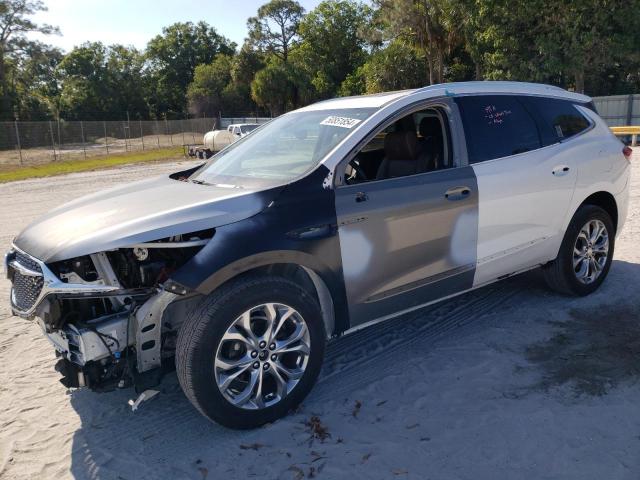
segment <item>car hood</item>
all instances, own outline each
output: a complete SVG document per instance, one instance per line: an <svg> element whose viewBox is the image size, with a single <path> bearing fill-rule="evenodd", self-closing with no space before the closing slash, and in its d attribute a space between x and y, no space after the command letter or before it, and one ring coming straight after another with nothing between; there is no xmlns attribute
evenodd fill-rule
<svg viewBox="0 0 640 480"><path fill-rule="evenodd" d="M132 183L80 198L55 209L26 227L14 240L15 246L44 262L52 262L177 235L213 228L245 219L262 211L275 197L280 188L257 188L207 185L175 180L167 176Z"/></svg>

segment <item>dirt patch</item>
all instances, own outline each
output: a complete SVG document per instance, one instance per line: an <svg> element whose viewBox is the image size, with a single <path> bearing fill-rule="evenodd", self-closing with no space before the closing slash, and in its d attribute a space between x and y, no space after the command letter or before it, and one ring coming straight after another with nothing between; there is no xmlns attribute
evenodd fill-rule
<svg viewBox="0 0 640 480"><path fill-rule="evenodd" d="M570 320L562 322L556 321L551 322L555 329L554 334L548 339L530 346L526 350L526 359L541 372L542 378L530 388L546 391L568 384L577 396L584 395L598 396L604 395L611 389L623 383L632 383L640 380L640 307L628 306L601 306L570 311Z"/></svg>

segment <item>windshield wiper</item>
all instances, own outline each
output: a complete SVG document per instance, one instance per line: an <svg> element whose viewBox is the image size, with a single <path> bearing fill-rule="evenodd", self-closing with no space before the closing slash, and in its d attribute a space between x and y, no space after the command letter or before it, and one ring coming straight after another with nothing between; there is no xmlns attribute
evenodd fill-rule
<svg viewBox="0 0 640 480"><path fill-rule="evenodd" d="M239 185L231 184L215 183L211 183L203 181L204 180L192 179L194 180L189 180L193 183L200 185L214 186L222 188L229 188L240 189L244 188L243 186Z"/></svg>

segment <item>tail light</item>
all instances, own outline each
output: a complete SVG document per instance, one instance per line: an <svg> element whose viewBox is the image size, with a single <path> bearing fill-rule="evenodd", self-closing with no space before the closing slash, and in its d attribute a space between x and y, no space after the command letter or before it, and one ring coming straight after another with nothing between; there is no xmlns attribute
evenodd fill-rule
<svg viewBox="0 0 640 480"><path fill-rule="evenodd" d="M622 150L622 152L626 159L630 161L633 151L629 146L624 146Z"/></svg>

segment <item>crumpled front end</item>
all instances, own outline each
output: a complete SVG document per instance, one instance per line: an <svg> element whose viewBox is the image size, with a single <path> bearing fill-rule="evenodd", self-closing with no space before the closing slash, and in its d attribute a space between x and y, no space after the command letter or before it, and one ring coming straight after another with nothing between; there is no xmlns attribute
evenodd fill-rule
<svg viewBox="0 0 640 480"><path fill-rule="evenodd" d="M139 391L159 382L163 368L163 359L173 356L173 345L187 305L198 298L197 294L170 280L171 275L195 255L213 236L213 229L187 234L50 263L46 263L15 246L4 256L7 276L12 283L10 302L14 314L37 322L55 349L58 360L56 368L63 376L61 383L70 388L87 386L94 390L109 390L134 384Z"/></svg>

